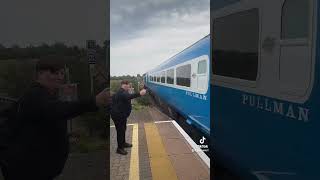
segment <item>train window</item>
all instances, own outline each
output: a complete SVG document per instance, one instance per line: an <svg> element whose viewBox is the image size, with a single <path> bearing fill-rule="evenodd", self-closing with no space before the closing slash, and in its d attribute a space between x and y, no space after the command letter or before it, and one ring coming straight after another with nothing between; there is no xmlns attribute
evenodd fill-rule
<svg viewBox="0 0 320 180"><path fill-rule="evenodd" d="M201 74L205 74L207 70L207 65L206 60L201 60L203 61L198 62L198 71L197 69L198 72L196 73Z"/></svg>
<svg viewBox="0 0 320 180"><path fill-rule="evenodd" d="M303 38L307 38L309 33L309 12L310 14L309 0L286 0L283 6L282 10L281 39L290 39Z"/></svg>
<svg viewBox="0 0 320 180"><path fill-rule="evenodd" d="M185 65L182 66L178 67L177 66L176 73L176 81L177 85L182 86L190 87L191 83L191 65L189 64Z"/></svg>
<svg viewBox="0 0 320 180"><path fill-rule="evenodd" d="M174 69L171 69L167 70L167 83L170 84L174 84Z"/></svg>
<svg viewBox="0 0 320 180"><path fill-rule="evenodd" d="M259 14L258 9L252 9L222 17L214 20L213 29L213 52L214 62L213 73L217 75L241 79L255 81L257 77L258 65L259 34Z"/></svg>
<svg viewBox="0 0 320 180"><path fill-rule="evenodd" d="M166 79L165 75L165 71L161 72L161 83L165 83L165 79Z"/></svg>
<svg viewBox="0 0 320 180"><path fill-rule="evenodd" d="M160 82L160 74L157 74L157 82Z"/></svg>

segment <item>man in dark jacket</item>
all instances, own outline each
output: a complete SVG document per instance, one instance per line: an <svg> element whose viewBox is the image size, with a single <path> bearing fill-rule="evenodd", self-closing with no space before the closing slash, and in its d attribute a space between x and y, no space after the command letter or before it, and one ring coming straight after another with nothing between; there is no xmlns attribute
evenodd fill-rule
<svg viewBox="0 0 320 180"><path fill-rule="evenodd" d="M98 106L106 105L110 99L107 92L101 92L95 97L80 101L72 102L64 102L59 100L57 94L58 89L63 87L64 79L64 74L63 63L56 63L53 58L45 59L39 61L36 68L37 74L36 82L34 82L29 90L22 96L18 102L17 115L13 122L10 122L11 130L13 130L13 136L2 160L2 170L6 180L20 180L24 179L37 180L52 180L62 172L69 153L69 143L67 131L67 120L75 117L85 112L92 111L96 111ZM67 85L64 91L68 91Z"/></svg>
<svg viewBox="0 0 320 180"><path fill-rule="evenodd" d="M127 155L127 151L123 148L132 147L132 144L127 143L125 140L125 134L127 122L127 118L128 118L131 112L132 107L131 106L131 99L133 99L142 96L146 94L146 90L142 89L139 93L129 94L129 92L130 86L128 81L121 81L121 86L117 93L113 95L112 99L112 103L111 116L114 122L116 128L117 134L117 141L118 145L117 152L118 154Z"/></svg>

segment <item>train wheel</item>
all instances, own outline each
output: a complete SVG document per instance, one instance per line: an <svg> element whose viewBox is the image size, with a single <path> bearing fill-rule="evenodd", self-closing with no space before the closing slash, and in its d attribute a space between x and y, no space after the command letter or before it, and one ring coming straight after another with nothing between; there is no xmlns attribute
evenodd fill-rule
<svg viewBox="0 0 320 180"><path fill-rule="evenodd" d="M172 119L173 118L172 111L170 107L168 105L168 109L167 107L169 114L169 115Z"/></svg>
<svg viewBox="0 0 320 180"><path fill-rule="evenodd" d="M158 104L161 108L162 106L162 102L160 98L158 96L157 101L158 99Z"/></svg>
<svg viewBox="0 0 320 180"><path fill-rule="evenodd" d="M151 97L153 105L156 105L154 106L158 105L157 101L157 97L156 99L155 95L152 94L151 96L152 98Z"/></svg>
<svg viewBox="0 0 320 180"><path fill-rule="evenodd" d="M168 106L168 112L171 118L175 120L178 120L179 118L179 116L177 112Z"/></svg>

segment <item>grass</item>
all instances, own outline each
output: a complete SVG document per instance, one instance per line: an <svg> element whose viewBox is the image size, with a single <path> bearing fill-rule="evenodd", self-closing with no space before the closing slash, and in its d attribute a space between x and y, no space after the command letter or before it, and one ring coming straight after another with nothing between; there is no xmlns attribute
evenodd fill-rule
<svg viewBox="0 0 320 180"><path fill-rule="evenodd" d="M71 132L70 141L70 146L71 152L87 153L90 152L102 150L106 150L108 148L108 144L107 144L109 137L108 131L105 129L109 126L105 118L106 118L104 111L105 110L101 108L99 112L87 113L74 119L74 128L72 134Z"/></svg>
<svg viewBox="0 0 320 180"><path fill-rule="evenodd" d="M132 103L132 110L135 111L139 111L144 110L147 106L141 104L137 101L135 99Z"/></svg>

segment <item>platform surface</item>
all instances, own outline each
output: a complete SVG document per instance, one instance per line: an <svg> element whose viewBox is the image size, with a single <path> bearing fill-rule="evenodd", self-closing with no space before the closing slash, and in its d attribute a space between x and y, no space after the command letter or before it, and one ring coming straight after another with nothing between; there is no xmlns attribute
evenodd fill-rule
<svg viewBox="0 0 320 180"><path fill-rule="evenodd" d="M116 153L117 144L116 139L116 130L112 122L110 129L110 178L113 180L193 180L210 180L209 168L208 164L203 160L186 139L169 117L168 117L153 107L154 108L146 108L142 110L133 112L128 119L127 131L126 136L126 141L132 143L133 147L127 149L128 155L124 156Z"/></svg>

